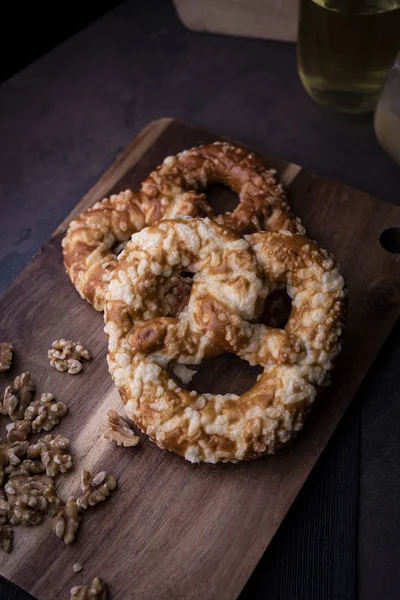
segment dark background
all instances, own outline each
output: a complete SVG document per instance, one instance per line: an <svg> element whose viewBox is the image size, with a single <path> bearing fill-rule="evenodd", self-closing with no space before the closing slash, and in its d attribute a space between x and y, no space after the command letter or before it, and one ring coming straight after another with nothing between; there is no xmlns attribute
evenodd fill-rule
<svg viewBox="0 0 400 600"><path fill-rule="evenodd" d="M10 2L2 8L2 34L0 38L0 50L2 58L0 62L0 82L10 77L30 63L49 51L54 47L113 8L120 4L122 0L105 0L93 2L75 2L71 0L64 5L57 2L46 3L42 2Z"/></svg>
<svg viewBox="0 0 400 600"><path fill-rule="evenodd" d="M0 107L0 292L6 288L120 151L150 120L166 116L184 119L295 162L399 204L400 170L383 152L374 137L371 114L355 117L331 113L315 104L305 93L297 77L295 45L188 32L180 23L169 0L130 1L125 3L111 2L42 6L38 3L8 6L2 21ZM400 598L400 435L400 346L398 325L383 349L360 392L243 593L243 600L258 599L279 600L394 599ZM1 584L0 598L20 598Z"/></svg>

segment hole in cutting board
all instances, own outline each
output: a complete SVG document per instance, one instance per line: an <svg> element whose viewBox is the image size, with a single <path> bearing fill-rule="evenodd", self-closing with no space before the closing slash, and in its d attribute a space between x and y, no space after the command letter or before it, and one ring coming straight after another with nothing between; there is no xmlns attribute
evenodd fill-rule
<svg viewBox="0 0 400 600"><path fill-rule="evenodd" d="M397 254L400 254L400 227L391 227L382 232L379 239L381 245L386 251Z"/></svg>

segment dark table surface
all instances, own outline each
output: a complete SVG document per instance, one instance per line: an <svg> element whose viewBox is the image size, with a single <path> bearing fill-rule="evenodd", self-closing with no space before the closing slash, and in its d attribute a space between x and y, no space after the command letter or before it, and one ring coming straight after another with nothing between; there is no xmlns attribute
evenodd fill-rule
<svg viewBox="0 0 400 600"><path fill-rule="evenodd" d="M295 45L188 32L180 23L171 4L163 0L148 0L140 4L132 0L114 10L0 86L0 291L4 291L118 153L149 121L166 115L186 120L288 159L396 203L400 203L400 169L383 153L374 136L371 116L348 116L331 113L315 104L305 93L296 74ZM398 325L388 340L353 405L242 595L247 598L301 599L360 598L368 600L399 598L400 580L400 400L400 329ZM0 598L22 597L1 585Z"/></svg>

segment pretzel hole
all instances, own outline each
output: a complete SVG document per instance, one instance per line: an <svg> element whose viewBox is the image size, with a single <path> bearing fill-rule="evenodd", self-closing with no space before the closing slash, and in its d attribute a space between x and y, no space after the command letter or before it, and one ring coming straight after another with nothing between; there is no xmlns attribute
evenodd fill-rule
<svg viewBox="0 0 400 600"><path fill-rule="evenodd" d="M396 254L400 254L400 227L392 227L383 231L380 237L380 243L383 248L387 251Z"/></svg>
<svg viewBox="0 0 400 600"><path fill-rule="evenodd" d="M218 183L210 185L204 192L209 203L213 209L214 215L222 214L226 212L232 212L236 208L239 203L239 196L227 186Z"/></svg>
<svg viewBox="0 0 400 600"><path fill-rule="evenodd" d="M240 395L244 393L255 385L258 376L263 372L263 368L259 366L250 366L247 362L232 354L228 353L224 353L216 357L208 358L202 361L200 365L188 365L188 368L196 372L192 379L189 383L184 384L169 367L168 370L170 377L175 380L178 385L190 391L194 390L199 393L225 394L230 393Z"/></svg>
<svg viewBox="0 0 400 600"><path fill-rule="evenodd" d="M265 301L263 313L260 318L260 322L268 326L280 329L284 328L289 318L292 307L292 301L285 289L280 290L276 290L270 294Z"/></svg>
<svg viewBox="0 0 400 600"><path fill-rule="evenodd" d="M111 249L111 252L117 256L123 251L127 244L129 240L128 240L121 242L119 241L114 244Z"/></svg>

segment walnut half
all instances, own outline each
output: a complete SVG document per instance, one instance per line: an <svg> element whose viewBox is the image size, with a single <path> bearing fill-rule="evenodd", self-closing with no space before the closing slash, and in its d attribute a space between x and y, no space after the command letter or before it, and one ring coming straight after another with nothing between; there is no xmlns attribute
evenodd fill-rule
<svg viewBox="0 0 400 600"><path fill-rule="evenodd" d="M30 373L27 372L15 378L13 385L7 387L4 393L3 403L0 406L0 413L4 415L8 415L12 421L24 419L25 410L29 405L32 399L34 391L34 387L31 378Z"/></svg>
<svg viewBox="0 0 400 600"><path fill-rule="evenodd" d="M64 372L66 371L70 374L77 374L83 369L82 359L89 360L92 358L89 350L80 343L62 339L53 342L52 347L48 352L48 357L50 360L50 365L59 371Z"/></svg>
<svg viewBox="0 0 400 600"><path fill-rule="evenodd" d="M107 600L108 597L107 588L105 584L99 578L95 577L92 582L89 586L76 586L71 589L71 600Z"/></svg>
<svg viewBox="0 0 400 600"><path fill-rule="evenodd" d="M37 475L32 477L21 476L10 479L6 484L4 489L7 495L7 499L11 507L11 512L10 523L14 525L33 526L40 524L47 513L54 513L57 509L60 501L56 494L53 481L51 478L44 475Z"/></svg>
<svg viewBox="0 0 400 600"><path fill-rule="evenodd" d="M32 425L30 421L24 419L20 420L16 420L6 425L7 436L7 440L12 443L14 442L23 441L27 440L31 431Z"/></svg>
<svg viewBox="0 0 400 600"><path fill-rule="evenodd" d="M134 432L132 429L130 421L126 418L120 415L114 410L110 410L107 412L108 420L107 424L102 426L102 434L107 440L116 442L118 446L130 447L135 446L139 443L140 439Z"/></svg>
<svg viewBox="0 0 400 600"><path fill-rule="evenodd" d="M71 469L73 464L71 455L67 452L69 448L69 440L65 437L61 435L54 436L50 434L39 439L37 443L32 445L28 448L27 455L29 459L35 459L40 458L44 466L45 466L47 475L54 478L58 473L64 473Z"/></svg>
<svg viewBox="0 0 400 600"><path fill-rule="evenodd" d="M52 393L43 393L40 399L32 402L25 411L25 420L31 422L32 430L33 433L39 433L43 430L50 431L59 423L61 419L67 412L67 406L62 402L56 402Z"/></svg>
<svg viewBox="0 0 400 600"><path fill-rule="evenodd" d="M81 520L79 513L79 508L75 498L70 497L57 514L53 517L52 528L57 537L62 538L66 545L73 542Z"/></svg>
<svg viewBox="0 0 400 600"><path fill-rule="evenodd" d="M94 476L88 471L83 470L81 474L81 487L83 494L77 498L77 502L78 506L83 509L87 509L89 506L93 506L105 500L117 487L117 483L114 477L103 471Z"/></svg>
<svg viewBox="0 0 400 600"><path fill-rule="evenodd" d="M6 343L0 343L0 372L4 372L11 368L13 353L13 348L12 344Z"/></svg>
<svg viewBox="0 0 400 600"><path fill-rule="evenodd" d="M13 534L13 530L11 525L5 524L0 524L0 546L5 552L10 553L12 549Z"/></svg>

